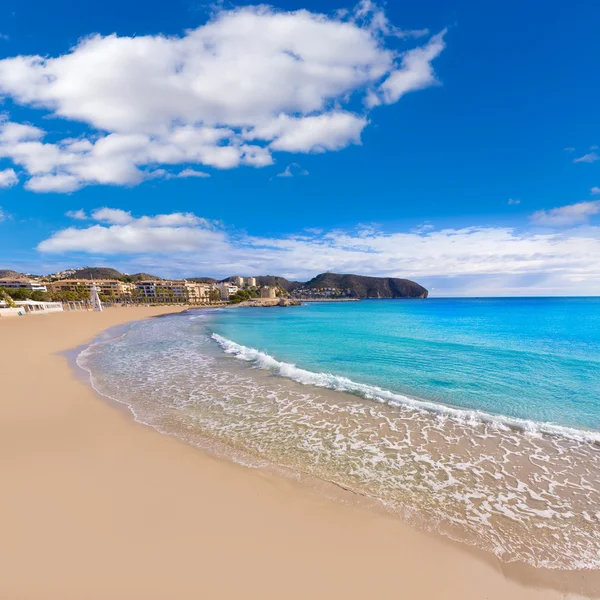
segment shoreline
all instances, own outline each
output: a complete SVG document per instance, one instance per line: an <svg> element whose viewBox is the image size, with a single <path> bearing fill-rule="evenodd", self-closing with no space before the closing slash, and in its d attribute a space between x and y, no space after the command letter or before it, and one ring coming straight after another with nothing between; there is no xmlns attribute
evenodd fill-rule
<svg viewBox="0 0 600 600"><path fill-rule="evenodd" d="M134 421L131 415L100 398L89 385L75 376L63 352L88 344L107 328L150 317L182 311L186 307L112 308L102 313L57 313L37 318L0 321L0 335L11 352L0 364L5 392L0 400L0 451L5 492L0 500L3 533L0 556L8 574L0 580L0 596L36 598L197 598L199 593L216 598L250 597L263 598L350 597L405 595L412 598L563 598L566 591L598 598L600 575L597 571L547 571L513 563L508 565L481 551L412 528L396 518L371 510L333 501L299 483L222 460Z"/></svg>

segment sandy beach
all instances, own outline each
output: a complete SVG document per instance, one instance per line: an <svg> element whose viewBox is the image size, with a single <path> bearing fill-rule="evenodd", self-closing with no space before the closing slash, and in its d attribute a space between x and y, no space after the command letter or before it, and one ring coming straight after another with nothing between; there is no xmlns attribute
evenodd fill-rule
<svg viewBox="0 0 600 600"><path fill-rule="evenodd" d="M89 342L107 327L183 309L179 307L113 308L102 313L74 312L0 320L1 361L0 426L0 565L0 598L47 600L241 598L391 598L469 600L522 600L600 597L600 573L537 570L523 565L504 564L491 555L409 527L399 519L349 501L336 502L300 483L216 458L135 422L127 410L100 398L72 368L63 352Z"/></svg>

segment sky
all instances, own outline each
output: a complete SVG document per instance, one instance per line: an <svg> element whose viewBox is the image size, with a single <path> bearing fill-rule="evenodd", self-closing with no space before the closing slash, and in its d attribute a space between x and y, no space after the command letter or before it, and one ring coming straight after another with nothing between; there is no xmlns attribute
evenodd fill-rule
<svg viewBox="0 0 600 600"><path fill-rule="evenodd" d="M592 0L488 3L460 0L425 0L419 3L329 0L280 0L274 5L233 2L106 0L102 4L31 0L5 0L0 7L0 266L28 273L48 273L71 267L112 266L128 273L144 271L166 277L279 275L304 281L324 271L410 278L438 296L600 295L600 126L597 33L600 5Z"/></svg>

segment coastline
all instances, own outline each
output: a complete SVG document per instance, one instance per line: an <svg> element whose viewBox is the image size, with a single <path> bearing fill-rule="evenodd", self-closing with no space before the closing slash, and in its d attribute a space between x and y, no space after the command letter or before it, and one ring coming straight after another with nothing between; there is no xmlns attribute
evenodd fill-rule
<svg viewBox="0 0 600 600"><path fill-rule="evenodd" d="M12 319L0 323L0 335L8 351L0 363L4 392L0 401L0 457L5 492L0 497L1 528L0 557L6 573L0 581L0 597L53 598L198 598L199 594L213 598L387 597L398 595L414 598L533 599L599 595L599 572L550 572L498 561L495 557L433 535L417 531L393 517L348 503L332 501L298 483L218 459L133 421L128 414L101 400L89 386L75 376L62 352L87 343L107 328L143 318L185 310L181 307L113 308L102 313L57 313L34 319Z"/></svg>

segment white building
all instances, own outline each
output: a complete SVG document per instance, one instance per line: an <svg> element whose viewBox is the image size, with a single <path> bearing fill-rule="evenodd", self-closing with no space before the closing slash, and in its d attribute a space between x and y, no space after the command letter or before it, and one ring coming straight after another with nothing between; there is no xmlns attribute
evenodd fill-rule
<svg viewBox="0 0 600 600"><path fill-rule="evenodd" d="M143 281L136 283L136 289L141 292L142 295L147 298L157 298L156 281L152 280L153 281Z"/></svg>
<svg viewBox="0 0 600 600"><path fill-rule="evenodd" d="M229 300L229 297L234 294L239 290L239 287L228 282L217 283L217 288L220 294L221 300Z"/></svg>
<svg viewBox="0 0 600 600"><path fill-rule="evenodd" d="M257 287L257 281L255 277L250 277L246 279L247 283L247 287Z"/></svg>
<svg viewBox="0 0 600 600"><path fill-rule="evenodd" d="M244 278L239 276L236 276L231 278L229 283L230 283L240 288L244 287L245 282Z"/></svg>
<svg viewBox="0 0 600 600"><path fill-rule="evenodd" d="M47 292L46 286L35 280L30 279L26 278L2 278L0 281L0 287L4 287L8 289L23 289L33 291Z"/></svg>
<svg viewBox="0 0 600 600"><path fill-rule="evenodd" d="M61 302L45 302L29 300L25 301L15 301L16 308L9 308L5 301L0 301L0 316L4 317L9 316L20 316L26 314L46 314L52 312L59 312L64 310Z"/></svg>

